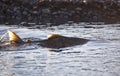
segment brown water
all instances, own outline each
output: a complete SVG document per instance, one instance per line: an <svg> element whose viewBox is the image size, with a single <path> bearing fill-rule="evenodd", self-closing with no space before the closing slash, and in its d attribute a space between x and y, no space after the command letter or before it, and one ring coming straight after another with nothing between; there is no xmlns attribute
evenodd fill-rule
<svg viewBox="0 0 120 76"><path fill-rule="evenodd" d="M80 23L78 24L74 23L70 25L68 24L64 24L59 26L45 27L40 29L36 29L32 26L31 29L24 27L10 26L12 27L4 26L0 25L0 37L7 29L11 29L15 31L22 38L31 38L46 39L47 34L55 33L70 37L77 37L89 39L92 40L87 43L83 45L80 45L58 49L42 48L44 47L33 45L23 45L19 47L13 48L2 49L0 52L0 76L120 76L120 24L99 25L88 25L85 23ZM58 50L62 50L59 52L54 52Z"/></svg>

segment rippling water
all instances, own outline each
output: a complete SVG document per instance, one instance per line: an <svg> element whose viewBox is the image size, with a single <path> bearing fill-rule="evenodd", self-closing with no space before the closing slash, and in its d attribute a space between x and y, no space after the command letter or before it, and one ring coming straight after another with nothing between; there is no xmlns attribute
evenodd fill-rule
<svg viewBox="0 0 120 76"><path fill-rule="evenodd" d="M99 25L90 25L84 23L80 23L78 24L74 23L70 25L68 24L64 24L59 26L45 27L40 29L36 29L24 27L10 26L12 27L4 26L0 25L0 37L7 29L11 29L15 31L22 38L33 38L46 39L47 34L55 33L70 37L77 37L89 39L92 40L87 43L83 45L80 45L58 49L43 48L43 47L33 45L23 46L16 48L10 48L6 50L4 50L4 49L0 51L0 76L120 76L120 24ZM62 50L58 53L57 50Z"/></svg>

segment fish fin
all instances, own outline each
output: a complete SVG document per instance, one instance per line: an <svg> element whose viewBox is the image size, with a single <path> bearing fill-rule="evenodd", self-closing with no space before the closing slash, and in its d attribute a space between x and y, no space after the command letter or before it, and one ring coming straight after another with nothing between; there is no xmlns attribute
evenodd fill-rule
<svg viewBox="0 0 120 76"><path fill-rule="evenodd" d="M49 39L53 39L61 36L57 34L50 34L46 37Z"/></svg>
<svg viewBox="0 0 120 76"><path fill-rule="evenodd" d="M16 33L11 30L8 30L9 37L9 41L12 42L17 43L21 43L22 41L22 40Z"/></svg>

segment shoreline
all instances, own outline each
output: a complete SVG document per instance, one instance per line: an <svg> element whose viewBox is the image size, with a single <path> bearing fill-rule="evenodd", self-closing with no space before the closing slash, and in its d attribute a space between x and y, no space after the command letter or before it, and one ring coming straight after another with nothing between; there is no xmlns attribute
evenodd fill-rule
<svg viewBox="0 0 120 76"><path fill-rule="evenodd" d="M12 1L14 0L8 1L10 0L6 0L4 1L0 1L0 6L1 10L0 15L0 24L21 24L22 22L33 23L43 23L41 24L52 23L58 25L58 24L62 24L66 23L70 21L77 22L96 22L113 23L120 23L120 14L119 16L120 8L120 3L107 1L105 2L96 1L86 2L88 3L82 2L72 2L58 1L60 2L54 1L48 1L36 2L32 2L32 0L27 2L27 0L23 1L17 0L19 1Z"/></svg>

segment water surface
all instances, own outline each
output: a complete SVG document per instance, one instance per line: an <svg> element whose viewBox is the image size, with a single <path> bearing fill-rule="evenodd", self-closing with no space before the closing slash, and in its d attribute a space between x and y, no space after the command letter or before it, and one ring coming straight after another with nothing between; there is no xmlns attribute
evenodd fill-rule
<svg viewBox="0 0 120 76"><path fill-rule="evenodd" d="M1 36L7 31L5 30L11 29L15 31L22 38L29 38L46 39L46 36L53 33L60 34L64 36L73 37L78 37L92 40L83 45L80 45L69 47L58 49L52 49L34 45L24 45L19 47L13 48L2 49L0 52L0 76L120 76L120 33L120 24L99 25L96 25L81 23L74 23L70 25L68 24L63 24L58 26L46 27L38 29L34 28L35 27L28 28L28 27L8 26L1 25L0 28L0 36Z"/></svg>

